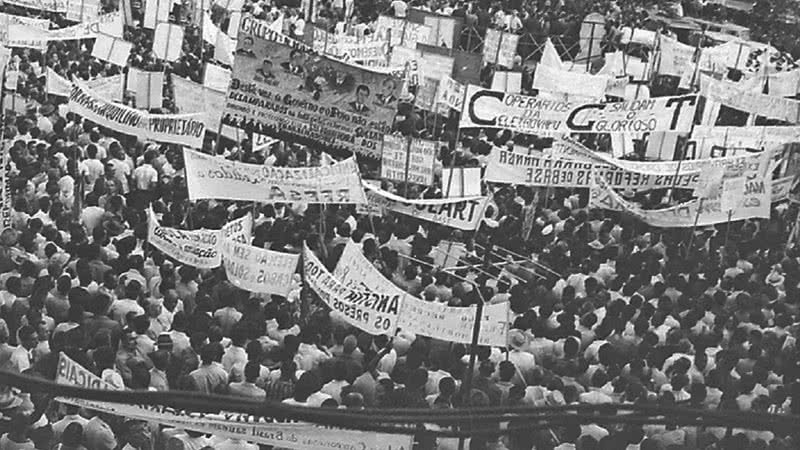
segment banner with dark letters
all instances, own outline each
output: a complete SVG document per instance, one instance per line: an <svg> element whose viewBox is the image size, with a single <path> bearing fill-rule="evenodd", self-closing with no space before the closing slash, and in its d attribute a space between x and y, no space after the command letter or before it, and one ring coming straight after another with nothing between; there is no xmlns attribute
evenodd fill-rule
<svg viewBox="0 0 800 450"><path fill-rule="evenodd" d="M383 134L390 132L402 83L389 75L346 63L315 53L310 46L273 32L267 23L246 16L241 22L231 84L227 96L222 123L265 135L290 138L299 141L347 151L354 151L373 158L379 158Z"/></svg>

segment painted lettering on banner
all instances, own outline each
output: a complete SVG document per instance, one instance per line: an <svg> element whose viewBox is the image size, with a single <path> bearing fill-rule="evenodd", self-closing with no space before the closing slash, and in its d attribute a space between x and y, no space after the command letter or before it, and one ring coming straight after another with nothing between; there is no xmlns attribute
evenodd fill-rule
<svg viewBox="0 0 800 450"><path fill-rule="evenodd" d="M397 322L402 296L398 294L381 294L347 287L338 281L325 267L308 247L304 245L303 262L306 283L333 311L349 324L367 332L371 334L380 335L386 334L393 335L397 328Z"/></svg>
<svg viewBox="0 0 800 450"><path fill-rule="evenodd" d="M275 295L287 296L292 287L293 278L300 255L283 253L265 249L227 239L223 239L221 246L222 259L227 278L237 287L253 292Z"/></svg>
<svg viewBox="0 0 800 450"><path fill-rule="evenodd" d="M188 149L184 149L184 159L187 171L187 183L190 199L218 199L252 201L267 203L279 202L302 203L366 203L366 198L362 189L357 165L353 157L327 166L300 168L291 168L267 166L230 161Z"/></svg>
<svg viewBox="0 0 800 450"><path fill-rule="evenodd" d="M729 107L752 114L780 120L795 124L800 122L800 101L750 91L742 88L735 83L716 80L706 76L701 76L700 82L702 95L712 101L718 102Z"/></svg>
<svg viewBox="0 0 800 450"><path fill-rule="evenodd" d="M220 230L184 230L161 226L151 209L148 214L148 242L160 251L182 263L203 269L209 269L219 267L221 263L220 252L219 253Z"/></svg>

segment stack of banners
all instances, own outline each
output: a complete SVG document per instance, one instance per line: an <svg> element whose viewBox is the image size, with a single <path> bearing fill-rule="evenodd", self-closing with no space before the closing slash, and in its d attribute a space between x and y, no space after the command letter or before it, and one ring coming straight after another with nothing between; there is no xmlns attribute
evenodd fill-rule
<svg viewBox="0 0 800 450"><path fill-rule="evenodd" d="M604 99L609 82L609 77L602 75L594 75L583 73L577 73L546 66L539 65L535 70L532 87L536 89L543 90L549 92L562 92L567 94L585 97L596 101ZM507 91L505 92L518 93L519 91Z"/></svg>
<svg viewBox="0 0 800 450"><path fill-rule="evenodd" d="M437 93L436 103L438 108L437 112L441 114L448 115L451 108L457 111L462 111L465 90L465 86L448 76L441 79Z"/></svg>
<svg viewBox="0 0 800 450"><path fill-rule="evenodd" d="M676 131L687 132L691 130L697 104L697 95L692 95L635 100L611 103L589 103L579 104L566 101L556 101L535 97L489 90L469 84L460 120L460 128L501 128L524 134L597 133L638 133L658 131Z"/></svg>
<svg viewBox="0 0 800 450"><path fill-rule="evenodd" d="M682 43L677 40L666 35L661 35L660 56L658 61L657 71L659 74L680 77L687 69L691 70L696 48Z"/></svg>
<svg viewBox="0 0 800 450"><path fill-rule="evenodd" d="M124 74L119 74L109 77L97 78L86 82L86 86L102 97L110 99L117 102L122 101L122 85L124 81ZM72 90L72 83L67 79L61 76L52 69L48 67L46 70L46 92L49 94L64 97L69 97Z"/></svg>
<svg viewBox="0 0 800 450"><path fill-rule="evenodd" d="M50 12L63 13L67 12L67 0L4 0L4 4L19 6L33 10Z"/></svg>
<svg viewBox="0 0 800 450"><path fill-rule="evenodd" d="M517 48L519 41L519 35L492 29L486 31L483 49L483 62L490 64L495 64L499 66L510 68L514 68L514 60L517 55Z"/></svg>
<svg viewBox="0 0 800 450"><path fill-rule="evenodd" d="M159 224L154 213L150 211L148 215L148 242L160 251L182 263L202 269L212 269L220 266L221 260L219 249L220 239L220 230L184 230L168 227L164 227Z"/></svg>
<svg viewBox="0 0 800 450"><path fill-rule="evenodd" d="M722 80L718 80L705 76L700 77L701 94L709 100L720 103L726 106L755 115L779 120L795 124L800 122L800 101L764 94L741 88L737 83Z"/></svg>
<svg viewBox="0 0 800 450"><path fill-rule="evenodd" d="M399 293L391 294L376 293L361 289L350 288L344 285L331 274L312 251L304 243L303 254L303 267L306 285L313 290L327 306L349 324L355 327L374 335L394 335L397 329L399 311L404 295Z"/></svg>
<svg viewBox="0 0 800 450"><path fill-rule="evenodd" d="M319 204L340 203L357 204L366 202L366 197L361 184L357 163L352 157L328 166L295 168L265 166L232 161L184 148L184 157L189 195L190 200L211 199L253 201L265 203L286 202L301 204Z"/></svg>
<svg viewBox="0 0 800 450"><path fill-rule="evenodd" d="M427 221L454 228L471 231L478 229L484 217L490 198L477 196L473 197L420 200L405 199L367 183L362 184L366 189L368 199L371 206L381 208Z"/></svg>
<svg viewBox="0 0 800 450"><path fill-rule="evenodd" d="M98 16L95 20L56 30L51 30L46 33L46 39L48 42L53 41L63 41L89 39L96 38L101 34L122 38L123 34L123 18L120 12L116 11Z"/></svg>
<svg viewBox="0 0 800 450"><path fill-rule="evenodd" d="M89 22L97 19L101 8L100 0L67 0L67 5L66 18L71 21L78 22Z"/></svg>
<svg viewBox="0 0 800 450"><path fill-rule="evenodd" d="M434 166L439 142L413 138L408 138L396 135L385 135L383 141L381 163L381 178L429 186L433 184L434 176Z"/></svg>
<svg viewBox="0 0 800 450"><path fill-rule="evenodd" d="M299 254L289 254L265 249L223 238L221 246L222 260L227 278L237 287L251 292L282 296L286 297L292 288L293 282L293 276L297 268L299 258Z"/></svg>
<svg viewBox="0 0 800 450"><path fill-rule="evenodd" d="M376 25L376 34L389 37L389 43L392 47L397 46L405 46L411 48L416 48L416 44L421 43L425 44L429 42L429 37L431 33L431 28L427 25L411 22L404 19L396 18L382 15L378 17Z"/></svg>
<svg viewBox="0 0 800 450"><path fill-rule="evenodd" d="M333 278L348 288L361 289L392 296L399 295L402 299L398 321L398 327L404 331L409 331L415 334L451 342L466 344L471 343L477 308L473 307L452 307L442 303L425 301L408 294L382 275L380 271L365 257L357 245L351 240L346 245L334 271ZM509 302L498 304L484 306L478 345L506 347L507 341Z"/></svg>
<svg viewBox="0 0 800 450"><path fill-rule="evenodd" d="M91 89L83 82L75 80L69 99L69 107L71 111L102 126L109 128L118 132L163 143L169 143L199 148L202 144L206 128L200 113L167 115L155 114L137 110L123 105L114 103L109 99L103 97Z"/></svg>
<svg viewBox="0 0 800 450"><path fill-rule="evenodd" d="M26 28L29 28L41 31L48 31L51 22L47 19L42 19L32 18L4 13L0 13L0 44L6 45L9 41L9 31L11 26L16 25L20 25ZM17 31L20 29L14 29Z"/></svg>
<svg viewBox="0 0 800 450"><path fill-rule="evenodd" d="M309 55L304 44L284 38L282 43L271 40L274 35L266 23L245 16L240 29L232 81L228 93L223 123L269 135L284 136L329 147L358 152L373 158L378 158L383 135L390 131L394 118L401 82L387 75L343 63L327 57Z"/></svg>
<svg viewBox="0 0 800 450"><path fill-rule="evenodd" d="M440 80L452 76L455 62L454 58L449 56L435 53L427 52L421 49L398 46L393 49L391 54L389 66L395 70L399 70L406 67L407 63L414 62L418 65L419 76Z"/></svg>
<svg viewBox="0 0 800 450"><path fill-rule="evenodd" d="M163 406L143 405L58 397L59 401L92 410L129 419L156 423L166 426L275 447L297 450L328 450L336 448L349 448L365 450L409 450L413 443L413 436L368 432L330 428L304 423L280 423L268 417L222 412L216 414L195 412ZM92 389L109 388L100 378L61 352L59 360L56 382L63 385L69 385Z"/></svg>
<svg viewBox="0 0 800 450"><path fill-rule="evenodd" d="M203 119L206 129L215 133L221 131L222 136L237 141L241 139L239 129L225 125L221 125L221 112L225 105L225 93L213 90L193 81L173 75L171 76L173 87L175 105L181 113L199 113ZM245 135L242 130L241 135Z"/></svg>

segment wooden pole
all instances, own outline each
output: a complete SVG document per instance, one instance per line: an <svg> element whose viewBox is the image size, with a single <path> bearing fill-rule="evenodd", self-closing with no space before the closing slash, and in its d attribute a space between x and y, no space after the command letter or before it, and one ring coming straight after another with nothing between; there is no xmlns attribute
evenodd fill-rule
<svg viewBox="0 0 800 450"><path fill-rule="evenodd" d="M450 191L455 170L455 160L456 150L458 149L460 138L461 133L461 129L459 124L457 124L457 131L455 139L453 151L451 153L450 176L448 179L446 191L444 197L448 198L450 194ZM464 86L464 92L462 100L462 110L467 100L467 86ZM460 116L461 112L459 112L459 122L460 120Z"/></svg>

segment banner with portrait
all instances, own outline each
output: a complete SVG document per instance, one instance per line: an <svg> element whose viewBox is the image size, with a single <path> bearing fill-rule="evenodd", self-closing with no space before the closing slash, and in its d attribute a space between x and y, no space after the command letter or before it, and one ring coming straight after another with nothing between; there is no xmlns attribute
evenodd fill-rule
<svg viewBox="0 0 800 450"><path fill-rule="evenodd" d="M298 141L346 151L354 151L373 158L379 158L382 137L391 130L401 83L391 76L314 54L307 45L276 34L267 23L246 16L241 23L232 79L225 105L223 123L261 134L294 139Z"/></svg>

